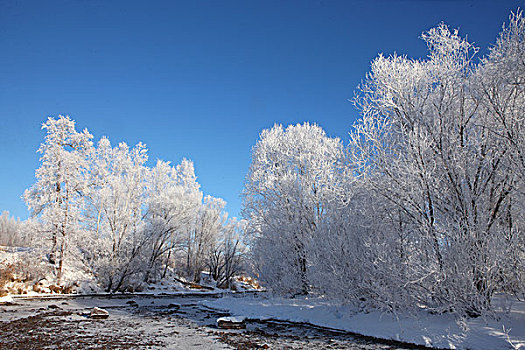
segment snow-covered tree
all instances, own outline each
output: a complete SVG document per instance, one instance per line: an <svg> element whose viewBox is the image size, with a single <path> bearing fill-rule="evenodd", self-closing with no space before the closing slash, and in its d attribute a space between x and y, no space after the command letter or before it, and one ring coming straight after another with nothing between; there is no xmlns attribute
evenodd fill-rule
<svg viewBox="0 0 525 350"><path fill-rule="evenodd" d="M419 305L436 312L452 312L474 316L490 310L493 293L501 291L523 295L525 270L524 206L525 104L525 22L521 12L513 14L488 56L474 62L478 49L442 23L421 36L430 48L426 59L413 59L403 56L378 57L372 63L370 72L358 90L355 102L362 114L351 132L348 150L344 152L338 140L327 138L320 128L306 124L283 128L279 126L263 131L254 149L244 192L244 214L249 223L251 256L262 280L278 292L292 293L312 291L360 305L388 310L405 309Z"/></svg>
<svg viewBox="0 0 525 350"><path fill-rule="evenodd" d="M18 246L23 245L25 240L22 235L21 224L20 220L10 216L10 212L4 210L0 216L0 245L9 246Z"/></svg>
<svg viewBox="0 0 525 350"><path fill-rule="evenodd" d="M147 151L144 145L140 143L130 149L125 143L121 143L116 147L112 148L108 138L101 138L97 148L92 154L90 168L89 209L86 213L84 227L90 232L90 236L86 238L92 242L88 245L81 241L81 247L86 262L91 268L101 283L107 291L122 290L138 280L144 271L144 250L149 239L145 233L143 208L145 201L145 183L147 168L143 165L147 160Z"/></svg>
<svg viewBox="0 0 525 350"><path fill-rule="evenodd" d="M207 259L206 264L213 279L216 281L219 288L229 288L234 277L241 272L247 250L244 240L244 234L247 222L243 220L238 221L234 218L226 223L222 228L216 240L210 249Z"/></svg>
<svg viewBox="0 0 525 350"><path fill-rule="evenodd" d="M497 170L499 175L497 181L504 176L504 180L500 185L489 222L492 227L497 226L496 230L503 230L499 234L506 242L499 253L505 259L498 259L500 279L504 281L501 286L508 291L525 294L525 270L523 262L525 258L525 237L524 233L525 223L525 86L525 22L522 11L510 14L509 23L503 29L494 47L490 48L490 54L482 62L476 73L476 89L479 93L478 98L481 110L488 116L485 127L492 137L499 142L498 146L500 150L496 161L500 163Z"/></svg>
<svg viewBox="0 0 525 350"><path fill-rule="evenodd" d="M521 16L511 18L513 31L522 31L513 36L505 31L489 57L477 65L472 62L477 49L443 24L424 34L430 53L428 59L415 60L395 55L388 57L380 56L373 61L371 71L360 88L356 101L363 115L352 132L350 147L355 172L368 189L388 203L391 208L382 219L391 222L391 227L401 227L402 239L395 240L392 231L390 250L408 255L408 268L401 264L407 274L397 284L414 289L412 296L418 303L425 294L425 304L432 307L477 315L489 307L492 295L505 284L501 269L495 266L508 266L508 259L516 261L516 249L512 249L519 241L524 226L519 227L520 213L511 209L523 186L523 163L519 166L521 149L519 131L523 129L523 87L519 87L523 75L492 67L501 63L507 68L513 63L503 63L508 52L503 48L523 45L523 25L518 29Z"/></svg>
<svg viewBox="0 0 525 350"><path fill-rule="evenodd" d="M49 250L49 261L56 266L57 278L60 282L65 258L80 259L104 289L111 292L134 289L143 283L164 278L169 267L197 282L212 251L219 249L224 263L221 283L228 283L239 262L239 245L233 244L239 235L238 225L226 221L225 202L221 199L203 195L195 175L193 162L185 159L174 168L169 162L158 161L153 169L145 166L148 158L145 146L141 142L132 148L123 142L114 148L107 137L102 137L95 148L91 142L92 136L86 129L80 133L75 130L75 122L68 117L60 116L56 119L50 118L42 127L48 134L38 150L42 154L40 167L36 172L37 182L23 194L34 218L22 223L10 218L7 212L0 216L0 244L31 244Z"/></svg>
<svg viewBox="0 0 525 350"><path fill-rule="evenodd" d="M308 293L310 286L308 279L308 245L318 227L327 216L330 205L338 199L339 184L338 186L340 164L344 155L342 144L339 139L327 137L325 133L319 126L305 123L288 126L285 130L280 124L262 131L260 138L252 152L252 162L246 180L244 192L243 215L250 223L251 244L255 264L261 279L267 282L276 291L293 294L300 293Z"/></svg>
<svg viewBox="0 0 525 350"><path fill-rule="evenodd" d="M83 194L86 188L87 157L92 147L92 135L86 130L78 133L75 129L75 122L68 117L60 116L56 119L50 118L41 126L47 133L45 140L37 151L42 154L40 159L41 165L36 172L37 182L29 189L25 191L24 198L33 216L39 216L45 227L43 234L51 241L49 260L56 266L57 280L61 279L64 260L68 247L68 239L78 231L80 215L83 209L84 202Z"/></svg>
<svg viewBox="0 0 525 350"><path fill-rule="evenodd" d="M191 224L186 232L186 239L183 246L186 256L184 269L187 278L195 282L200 282L201 272L206 268L206 260L214 247L221 231L222 231L227 219L227 214L223 211L226 204L224 200L210 196L206 196Z"/></svg>
<svg viewBox="0 0 525 350"><path fill-rule="evenodd" d="M151 278L155 273L160 271L160 266L164 267L162 274L164 276L171 257L175 257L185 242L186 237L185 233L189 231L196 217L202 201L202 194L194 172L193 162L185 159L178 166L172 167L168 162L158 161L155 167L150 171L147 184L147 197L146 201L147 209L146 221L148 225L147 229L150 237L151 252L149 258L148 272L146 279Z"/></svg>

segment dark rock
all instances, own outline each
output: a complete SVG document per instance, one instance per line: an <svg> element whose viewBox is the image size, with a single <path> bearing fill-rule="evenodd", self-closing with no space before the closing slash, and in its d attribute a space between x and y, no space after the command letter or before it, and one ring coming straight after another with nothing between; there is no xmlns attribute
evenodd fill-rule
<svg viewBox="0 0 525 350"><path fill-rule="evenodd" d="M217 320L217 324L219 328L224 329L245 329L246 327L245 317L222 317L218 319Z"/></svg>
<svg viewBox="0 0 525 350"><path fill-rule="evenodd" d="M125 302L131 306L136 307L138 307L139 306L137 302L135 300L132 300Z"/></svg>

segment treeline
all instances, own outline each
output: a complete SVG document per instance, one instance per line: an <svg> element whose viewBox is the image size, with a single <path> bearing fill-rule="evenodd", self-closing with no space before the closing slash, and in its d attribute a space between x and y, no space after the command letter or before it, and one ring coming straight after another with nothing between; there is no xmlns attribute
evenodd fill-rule
<svg viewBox="0 0 525 350"><path fill-rule="evenodd" d="M203 270L211 271L219 287L228 287L234 275L241 267L241 258L245 248L242 241L243 222L228 218L224 210L225 202L221 199L203 195L195 175L193 163L185 159L174 167L168 162L160 161L153 167L147 167L147 149L140 143L131 148L123 142L113 147L108 138L102 137L95 146L92 141L93 136L86 130L79 132L75 129L75 122L68 117L60 116L56 119L50 118L42 125L47 134L39 149L41 165L36 172L36 183L24 193L24 198L32 214L31 222L36 223L31 235L39 237L40 244L48 253L49 262L55 266L56 277L60 281L63 276L64 266L73 260L81 261L105 290L110 292L136 289L144 283L156 282L165 277L169 270L191 281L199 282Z"/></svg>
<svg viewBox="0 0 525 350"><path fill-rule="evenodd" d="M244 217L249 220L251 256L261 279L276 292L289 295L315 293L335 298L361 306L394 311L423 307L433 312L451 312L476 316L490 309L494 294L500 292L524 296L525 290L524 187L525 159L525 23L521 13L513 14L488 55L476 61L477 48L443 24L422 35L429 48L429 58L417 60L395 55L375 58L353 101L362 113L351 132L348 145L327 136L319 126L306 124L264 130L252 153L252 161L244 192Z"/></svg>

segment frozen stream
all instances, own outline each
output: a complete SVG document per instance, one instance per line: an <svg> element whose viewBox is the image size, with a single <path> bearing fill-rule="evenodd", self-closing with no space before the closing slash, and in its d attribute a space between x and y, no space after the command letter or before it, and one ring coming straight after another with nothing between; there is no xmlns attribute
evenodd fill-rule
<svg viewBox="0 0 525 350"><path fill-rule="evenodd" d="M15 305L0 305L0 349L197 349L394 349L413 349L417 347L356 336L346 333L336 332L308 325L275 321L248 321L246 330L222 330L217 328L216 319L226 314L206 307L201 303L212 296L165 296L161 297L143 296L117 297L81 297L57 299L15 299ZM90 311L94 306L106 309L110 315L107 320L94 320L88 317Z"/></svg>

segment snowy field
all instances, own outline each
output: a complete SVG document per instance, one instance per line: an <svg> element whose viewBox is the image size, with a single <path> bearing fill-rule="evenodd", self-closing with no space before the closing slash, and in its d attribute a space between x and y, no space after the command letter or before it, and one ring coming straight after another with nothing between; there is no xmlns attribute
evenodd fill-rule
<svg viewBox="0 0 525 350"><path fill-rule="evenodd" d="M510 314L498 313L497 320L480 317L463 321L456 321L453 315L430 315L422 313L416 316L391 315L378 312L360 313L350 307L331 303L321 299L298 298L294 299L270 298L252 296L240 298L229 296L220 299L205 301L206 306L226 311L236 316L242 316L255 319L274 319L308 323L325 327L357 333L363 335L412 343L436 348L455 349L489 350L500 349L525 349L525 302L513 302Z"/></svg>

